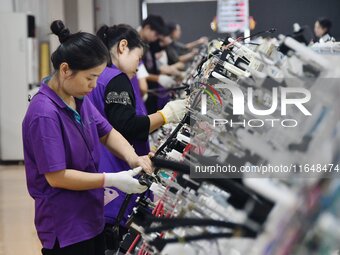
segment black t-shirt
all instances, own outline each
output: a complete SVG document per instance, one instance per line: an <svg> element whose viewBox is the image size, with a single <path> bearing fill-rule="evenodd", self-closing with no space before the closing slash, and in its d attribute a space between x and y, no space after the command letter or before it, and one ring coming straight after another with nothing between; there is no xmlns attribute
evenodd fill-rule
<svg viewBox="0 0 340 255"><path fill-rule="evenodd" d="M174 43L172 43L166 48L166 52L168 60L168 65L171 65L177 63L179 60L179 55L176 47Z"/></svg>
<svg viewBox="0 0 340 255"><path fill-rule="evenodd" d="M160 44L159 40L151 43L149 43L149 47L147 51L145 53L143 57L143 61L146 68L149 73L154 74L159 74L160 72L157 66L155 53L162 51L164 48L161 47Z"/></svg>
<svg viewBox="0 0 340 255"><path fill-rule="evenodd" d="M190 52L191 51L186 48L185 44L182 43L177 41L174 41L173 43L173 47L174 46L176 50L178 55L182 55L186 54Z"/></svg>
<svg viewBox="0 0 340 255"><path fill-rule="evenodd" d="M114 78L107 84L104 96L105 102L105 112L109 122L113 127L123 135L126 139L130 141L135 140L146 141L148 138L150 125L150 121L148 116L136 116L136 100L134 95L133 88L129 79L124 73L122 73Z"/></svg>

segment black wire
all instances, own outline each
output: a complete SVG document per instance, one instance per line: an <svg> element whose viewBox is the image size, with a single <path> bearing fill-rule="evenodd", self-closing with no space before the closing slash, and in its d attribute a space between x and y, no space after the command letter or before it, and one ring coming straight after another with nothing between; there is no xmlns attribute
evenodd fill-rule
<svg viewBox="0 0 340 255"><path fill-rule="evenodd" d="M194 241L205 239L206 240L222 238L229 238L233 236L235 234L233 233L206 233L204 234L196 235L192 236L178 237L176 238L162 239L158 237L152 241L149 242L149 244L155 247L160 251L164 248L166 244L171 243L175 243L182 242L180 243Z"/></svg>
<svg viewBox="0 0 340 255"><path fill-rule="evenodd" d="M204 234L191 236L186 236L182 238L176 238L162 239L167 243L175 243L180 241L181 242L186 242L193 241L197 240L206 239L206 240L219 238L232 237L233 235L233 233L208 233Z"/></svg>
<svg viewBox="0 0 340 255"><path fill-rule="evenodd" d="M154 166L158 168L164 168L172 170L174 170L183 174L190 174L190 165L188 165L178 162L165 159L160 157L156 157L157 155L155 157L151 158L151 160Z"/></svg>
<svg viewBox="0 0 340 255"><path fill-rule="evenodd" d="M169 145L172 140L176 136L178 132L189 119L190 118L188 112L184 117L179 123L174 130L170 135L166 141L161 145L155 153L155 156L157 156Z"/></svg>
<svg viewBox="0 0 340 255"><path fill-rule="evenodd" d="M243 41L247 39L255 37L259 35L269 33L273 33L277 31L277 29L275 28L271 28L271 29L263 31L258 32L247 37L241 37L241 39L239 40Z"/></svg>
<svg viewBox="0 0 340 255"><path fill-rule="evenodd" d="M172 88L162 88L150 89L146 91L149 93L162 92L166 92L175 91L187 89L190 86L188 85L183 85L185 86L180 86Z"/></svg>
<svg viewBox="0 0 340 255"><path fill-rule="evenodd" d="M226 179L208 178L195 178L194 180L198 182L202 182L204 181L210 183L231 194L234 196L244 200L251 199L260 204L258 205L264 204L264 201L262 200L246 187L238 183L234 180L225 178ZM191 166L187 164L182 163L158 157L155 157L151 159L155 167L159 168L163 168L173 170L183 174L187 174L190 175L190 170ZM191 151L192 156L198 159L199 163L206 165L213 165L217 163L209 158L201 156Z"/></svg>
<svg viewBox="0 0 340 255"><path fill-rule="evenodd" d="M233 229L235 230L236 229L242 233L249 235L256 236L256 231L253 230L246 226L240 224L229 222L217 220L210 219L188 218L158 218L152 217L154 218L147 219L153 222L167 223L160 226L152 227L145 228L144 232L147 233L159 232L179 227L190 226L213 226L223 228Z"/></svg>
<svg viewBox="0 0 340 255"><path fill-rule="evenodd" d="M243 43L243 44L256 45L256 46L261 45L259 43L249 42L247 43Z"/></svg>
<svg viewBox="0 0 340 255"><path fill-rule="evenodd" d="M198 65L196 69L197 73L193 78L195 78L199 75L200 75L202 71L202 67L205 62L210 58L207 57L203 57L203 58L199 64Z"/></svg>
<svg viewBox="0 0 340 255"><path fill-rule="evenodd" d="M198 104L199 102L200 104L200 97L203 92L203 90L199 90L199 92L197 93L192 101L191 108L195 108Z"/></svg>

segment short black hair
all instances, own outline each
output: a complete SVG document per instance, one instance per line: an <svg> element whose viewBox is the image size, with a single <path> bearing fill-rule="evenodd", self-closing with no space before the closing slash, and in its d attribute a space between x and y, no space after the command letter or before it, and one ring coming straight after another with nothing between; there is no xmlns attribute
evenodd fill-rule
<svg viewBox="0 0 340 255"><path fill-rule="evenodd" d="M68 64L71 70L75 71L84 70L90 69L98 66L104 63L108 64L110 60L110 56L109 52L106 47L100 39L94 35L89 33L83 32L79 32L72 34L70 33L69 29L65 27L64 23L60 20L56 20L52 22L50 27L53 34L57 35L61 44L60 44L56 50L52 53L51 58L52 63L55 70L59 70L60 64L64 62Z"/></svg>
<svg viewBox="0 0 340 255"><path fill-rule="evenodd" d="M325 29L326 29L326 33L330 33L331 27L332 29L332 24L331 20L325 17L321 17L317 19L317 20L322 28Z"/></svg>
<svg viewBox="0 0 340 255"><path fill-rule="evenodd" d="M166 32L165 29L165 23L162 17L158 15L148 15L148 17L144 20L143 20L142 24L142 28L143 28L147 25L149 25L151 29L156 31L156 32L160 34L164 34Z"/></svg>

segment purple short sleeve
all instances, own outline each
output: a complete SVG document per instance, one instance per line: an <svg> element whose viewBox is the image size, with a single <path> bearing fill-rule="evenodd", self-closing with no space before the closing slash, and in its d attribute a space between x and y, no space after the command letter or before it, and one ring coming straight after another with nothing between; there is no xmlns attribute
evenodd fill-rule
<svg viewBox="0 0 340 255"><path fill-rule="evenodd" d="M29 192L35 201L35 223L37 232L43 247L47 249L52 249L57 239L61 248L95 237L104 230L103 206L104 200L103 188L80 191L76 191L51 187L45 177L45 173L68 169L73 169L88 173L98 173L98 169L100 154L100 143L98 134L104 134L111 130L110 126L96 116L89 101L76 99L77 110L81 117L79 121L75 118L74 114L57 94L46 84L42 84L39 92L35 95L30 103L23 122L23 139L27 184Z"/></svg>
<svg viewBox="0 0 340 255"><path fill-rule="evenodd" d="M36 163L37 168L40 174L62 170L66 169L65 151L65 147L63 143L63 139L60 127L56 120L46 117L38 117L32 121L29 127L29 136L31 137L32 147L33 152L35 157Z"/></svg>
<svg viewBox="0 0 340 255"><path fill-rule="evenodd" d="M95 121L97 128L98 136L101 137L105 136L106 135L112 130L112 126L111 125L101 114L91 102L91 110L93 113L93 117L95 120Z"/></svg>

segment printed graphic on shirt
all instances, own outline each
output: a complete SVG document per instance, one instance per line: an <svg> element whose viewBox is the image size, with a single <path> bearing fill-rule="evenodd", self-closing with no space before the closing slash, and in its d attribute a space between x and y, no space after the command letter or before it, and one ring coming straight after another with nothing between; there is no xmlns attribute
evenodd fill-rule
<svg viewBox="0 0 340 255"><path fill-rule="evenodd" d="M119 194L116 190L109 188L105 188L104 193L104 206L111 202L112 201L119 196Z"/></svg>
<svg viewBox="0 0 340 255"><path fill-rule="evenodd" d="M126 91L124 91L119 94L116 92L110 92L107 94L105 102L108 104L115 103L126 105L132 105L131 99Z"/></svg>

